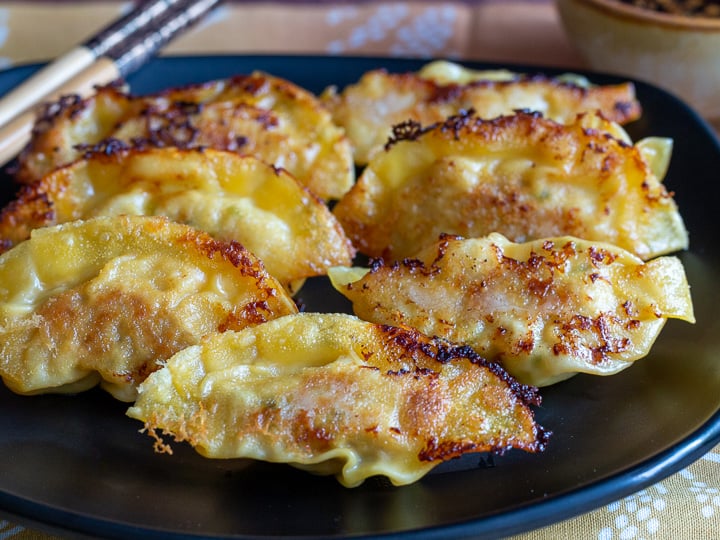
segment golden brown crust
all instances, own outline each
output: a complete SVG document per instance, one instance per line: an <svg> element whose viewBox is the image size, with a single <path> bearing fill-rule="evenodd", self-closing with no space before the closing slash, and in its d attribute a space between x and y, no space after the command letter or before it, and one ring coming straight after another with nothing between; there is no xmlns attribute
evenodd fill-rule
<svg viewBox="0 0 720 540"><path fill-rule="evenodd" d="M469 239L446 235L414 257L390 263L377 259L363 276L354 269L336 269L331 272L334 286L352 302L354 312L363 319L379 324L408 325L426 333L468 345L487 358L501 363L522 382L543 386L580 372L608 375L619 371L645 356L668 318L677 318L694 322L690 291L681 263L675 257L661 257L645 263L615 246L568 237L545 239L520 244L510 242L498 233L483 238Z"/></svg>
<svg viewBox="0 0 720 540"><path fill-rule="evenodd" d="M297 311L293 302L277 281L268 275L260 261L238 243L217 241L200 231L157 217L118 216L81 221L37 230L31 239L0 256L0 277L4 285L0 301L0 373L8 386L16 392L29 393L63 391L92 374L99 373L104 385L116 395L132 400L135 386L159 366L158 362L213 333L230 329L237 330Z"/></svg>
<svg viewBox="0 0 720 540"><path fill-rule="evenodd" d="M145 215L161 215L206 231L219 240L238 240L264 261L268 270L286 286L295 281L326 273L328 267L350 264L354 251L342 228L324 203L284 170L274 168L253 158L225 151L169 148L130 149L120 141L112 140L103 152L97 151L72 164L53 171L37 182L23 186L17 198L0 212L0 239L3 251L29 237L32 229L100 215L130 214Z"/></svg>
<svg viewBox="0 0 720 540"><path fill-rule="evenodd" d="M441 121L450 116L472 109L481 117L488 118L510 114L515 110L526 109L563 123L572 122L579 113L600 111L607 119L620 123L626 123L640 118L641 108L635 96L634 86L630 83L585 88L543 76L519 76L509 81L475 81L462 84L454 83L440 83L415 73L392 74L382 69L366 73L356 84L347 87L340 93L326 92L324 98L332 112L335 122L346 129L353 145L356 163L365 164L381 149L390 132L390 127L407 120L413 120L425 125Z"/></svg>
<svg viewBox="0 0 720 540"><path fill-rule="evenodd" d="M460 114L426 127L410 121L397 127L385 150L373 159L349 193L332 210L358 250L370 256L396 259L410 256L443 233L475 238L498 231L514 241L566 235L612 243L646 258L686 248L687 235L671 195L654 176L639 150L587 124L592 116L580 116L574 124L564 125L535 114L521 113L485 120L471 113Z"/></svg>
<svg viewBox="0 0 720 540"><path fill-rule="evenodd" d="M98 88L96 93L85 99L81 99L77 96L66 96L55 102L47 104L40 113L33 129L31 139L19 155L15 179L21 183L32 183L59 166L70 163L81 155L75 146L89 143L94 144L109 136L123 119L134 114L140 114L143 106L139 101L134 102L121 88L111 85Z"/></svg>
<svg viewBox="0 0 720 540"><path fill-rule="evenodd" d="M549 434L535 423L529 406L541 404L537 389L517 383L498 366L485 361L468 347L457 347L407 328L373 325L345 314L293 314L236 334L216 336L175 356L142 386L138 401L127 414L144 422L159 450L168 451L157 432L169 433L176 441L187 441L205 456L220 458L246 457L293 464L319 472L336 474L345 485L355 486L371 475L386 474L396 485L415 481L439 463L469 452L493 451L498 453L513 448L534 452L544 450Z"/></svg>
<svg viewBox="0 0 720 540"><path fill-rule="evenodd" d="M266 162L287 169L322 199L338 198L350 187L354 178L351 151L342 131L332 123L330 114L312 94L283 79L260 73L171 89L148 96L131 96L114 87L102 87L96 94L84 100L70 99L51 105L35 127L31 141L19 157L17 179L24 183L35 181L54 169L72 162L88 152L112 152L118 145L113 139L133 147L162 147L195 148L210 147L254 155Z"/></svg>

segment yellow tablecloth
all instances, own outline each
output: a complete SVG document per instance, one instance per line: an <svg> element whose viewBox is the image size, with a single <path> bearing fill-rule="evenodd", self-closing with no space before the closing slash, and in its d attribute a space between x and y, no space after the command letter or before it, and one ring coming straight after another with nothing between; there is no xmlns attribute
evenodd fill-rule
<svg viewBox="0 0 720 540"><path fill-rule="evenodd" d="M584 64L566 40L553 4L547 0L486 0L473 2L322 2L316 3L280 2L228 2L218 9L203 23L168 46L165 54L254 53L264 52L279 53L368 54L416 57L443 57L582 68ZM605 540L652 539L720 539L720 450L719 446L688 468L640 492L579 517L519 536L523 540L574 538ZM86 38L130 6L129 2L68 0L61 2L42 1L0 2L0 67L55 57ZM0 539L47 539L46 534L0 520Z"/></svg>

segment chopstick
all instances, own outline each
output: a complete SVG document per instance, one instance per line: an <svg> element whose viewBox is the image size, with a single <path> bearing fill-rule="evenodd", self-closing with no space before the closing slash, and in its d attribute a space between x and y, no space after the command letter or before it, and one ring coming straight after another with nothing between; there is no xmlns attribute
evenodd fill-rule
<svg viewBox="0 0 720 540"><path fill-rule="evenodd" d="M153 2L148 6L158 11L160 4L167 4L161 12L146 13L142 18L134 11L108 27L84 45L76 49L84 48L87 43L103 42L94 49L102 53L80 69L76 69L78 62L72 63L71 75L58 73L54 81L58 83L51 92L46 87L34 92L36 98L28 103L24 111L0 128L0 166L4 165L20 152L29 140L36 117L35 105L56 100L65 95L76 94L86 98L96 86L106 84L126 76L137 69L173 38L197 22L223 0L167 0L163 2ZM124 33L112 29L117 27L135 30ZM32 89L37 84L32 77L28 82ZM135 21L130 26L123 19ZM71 51L70 61L77 57ZM61 65L66 61L61 59Z"/></svg>
<svg viewBox="0 0 720 540"><path fill-rule="evenodd" d="M44 97L91 64L98 58L106 55L114 48L140 32L180 0L153 0L149 2L139 2L133 10L102 29L85 42L75 47L47 65L7 94L0 101L0 125L3 125Z"/></svg>

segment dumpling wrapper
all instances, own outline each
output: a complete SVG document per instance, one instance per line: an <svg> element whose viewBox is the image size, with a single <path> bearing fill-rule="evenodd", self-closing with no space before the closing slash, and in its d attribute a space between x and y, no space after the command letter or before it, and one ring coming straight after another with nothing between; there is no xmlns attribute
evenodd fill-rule
<svg viewBox="0 0 720 540"><path fill-rule="evenodd" d="M309 277L325 274L329 266L350 265L354 250L339 224L323 202L301 185L290 174L251 157L242 157L229 152L206 149L202 151L171 148L132 150L120 148L111 153L94 154L71 165L55 170L38 182L24 187L17 199L0 212L0 237L6 248L28 237L32 229L102 215L161 215L207 232L217 239L238 241L262 260L267 270L287 288Z"/></svg>
<svg viewBox="0 0 720 540"><path fill-rule="evenodd" d="M629 367L635 361L647 355L668 318L695 322L689 287L681 260L668 255L645 263L628 252L610 245L567 237L545 239L521 244L513 243L497 233L484 238L468 239L446 236L411 259L389 264L378 261L369 269L336 268L329 272L333 285L352 302L354 311L360 318L380 324L408 325L428 334L442 337L456 343L469 345L482 356L500 363L521 382L543 387L579 373L610 375Z"/></svg>
<svg viewBox="0 0 720 540"><path fill-rule="evenodd" d="M562 123L572 123L579 113L601 111L604 117L617 123L627 123L640 117L641 109L632 83L597 86L576 75L553 78L537 75L523 75L505 70L471 70L453 62L437 61L426 65L417 73L389 73L383 69L366 72L357 83L349 85L340 91L333 87L328 88L321 97L332 113L334 121L345 129L352 144L355 163L362 165L368 163L382 148L392 133L391 126L411 119L424 125L443 121L449 116L472 109L482 118L493 118L522 109L541 113L546 117Z"/></svg>
<svg viewBox="0 0 720 540"><path fill-rule="evenodd" d="M641 149L609 135L601 126L605 121L594 115L580 116L574 124L564 125L527 112L485 121L469 113L425 128L413 123L395 127L397 138L367 166L356 184L332 210L359 251L373 257L401 259L412 255L444 233L478 238L496 231L516 242L566 235L614 244L645 259L687 248L688 235L674 200L655 175L648 159L650 145ZM663 159L655 158L653 167L661 169Z"/></svg>
<svg viewBox="0 0 720 540"><path fill-rule="evenodd" d="M116 86L103 87L85 100L68 98L49 104L34 128L31 141L20 155L17 179L24 183L31 183L53 170L81 158L87 150L102 149L119 144L144 147L175 147L186 148L211 147L254 156L270 164L286 169L322 199L336 199L346 192L355 180L351 147L342 130L333 123L329 112L313 94L291 82L262 72L173 88L155 94L139 96L131 95Z"/></svg>
<svg viewBox="0 0 720 540"><path fill-rule="evenodd" d="M0 256L0 375L11 390L22 394L79 392L99 384L120 400L133 401L137 384L158 367L157 361L199 342L206 335L230 329L239 329L298 311L294 303L276 280L269 276L258 259L237 243L218 242L203 232L157 217L103 217L35 230L31 238Z"/></svg>
<svg viewBox="0 0 720 540"><path fill-rule="evenodd" d="M534 422L529 405L540 403L535 389L518 384L497 365L485 362L468 348L457 348L412 330L374 325L345 314L299 313L241 331L221 333L178 353L141 385L138 398L127 414L145 423L146 431L156 439L156 451L172 452L158 431L191 444L201 455L212 458L246 458L285 463L321 474L335 474L341 483L351 488L376 475L385 475L397 486L418 480L439 463L468 452L501 451L515 447L532 452L544 449L548 434Z"/></svg>

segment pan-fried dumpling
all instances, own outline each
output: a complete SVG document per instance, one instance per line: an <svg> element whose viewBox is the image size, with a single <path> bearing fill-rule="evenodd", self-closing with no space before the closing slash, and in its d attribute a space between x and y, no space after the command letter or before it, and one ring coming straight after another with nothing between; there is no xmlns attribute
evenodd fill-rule
<svg viewBox="0 0 720 540"><path fill-rule="evenodd" d="M351 244L325 204L318 199L286 172L251 157L242 157L233 153L208 149L202 151L165 148L138 150L118 150L109 154L96 154L48 174L40 181L24 187L18 198L0 213L0 240L6 248L28 237L32 229L100 215L134 214L139 215L162 215L208 232L216 239L238 241L260 258L269 272L287 287L308 277L324 274L332 265L349 265L354 254Z"/></svg>
<svg viewBox="0 0 720 540"><path fill-rule="evenodd" d="M35 127L31 141L19 158L18 179L24 183L36 181L49 172L78 159L89 149L97 150L120 145L141 146L212 147L255 156L270 164L286 169L322 199L337 199L352 185L354 178L351 149L342 129L333 124L330 114L315 96L287 80L259 72L211 82L172 89L154 95L132 96L115 87L103 87L94 95L84 100L66 98L51 105Z"/></svg>
<svg viewBox="0 0 720 540"><path fill-rule="evenodd" d="M645 259L687 248L688 236L673 198L654 174L645 156L647 152L608 135L606 131L596 128L605 121L594 115L583 115L572 125L563 125L534 114L520 113L486 121L470 114L460 115L426 128L413 123L396 126L396 139L369 164L354 187L332 210L358 250L370 256L398 259L412 255L443 233L474 237L499 232L514 241L567 235L612 243Z"/></svg>
<svg viewBox="0 0 720 540"><path fill-rule="evenodd" d="M172 452L159 433L171 434L178 441L187 441L202 455L213 458L247 458L286 463L321 474L334 474L345 486L356 486L370 476L385 475L397 486L416 481L441 462L467 453L518 448L533 452L544 448L547 435L534 421L529 405L540 403L536 389L520 385L495 364L489 364L467 348L457 348L412 330L375 325L344 314L303 313L280 318L242 331L218 334L175 355L140 386L138 398L128 415L144 422L148 433L156 439L156 450Z"/></svg>
<svg viewBox="0 0 720 540"><path fill-rule="evenodd" d="M674 256L661 257L645 263L628 252L610 245L566 237L539 240L521 244L512 243L498 233L472 240L446 236L414 257L390 265L377 260L370 270L337 268L330 273L334 286L352 302L354 311L360 318L380 324L409 325L429 335L436 335L457 343L469 345L481 355L500 363L522 383L545 386L580 372L607 376L628 367L636 360L646 355L669 317L695 322L690 294L682 263Z"/></svg>
<svg viewBox="0 0 720 540"><path fill-rule="evenodd" d="M417 73L392 74L380 69L368 72L356 83L338 92L333 86L325 91L322 98L331 110L335 122L345 128L352 145L356 163L365 164L381 149L391 134L391 126L411 119L424 125L442 121L449 116L473 109L484 119L512 113L516 110L526 109L562 123L573 122L579 113L601 111L604 117L623 124L640 117L641 107L635 96L634 86L630 83L600 86L590 85L576 76L554 79L542 76L521 75L504 70L488 71L473 71L451 62L435 62L427 65Z"/></svg>
<svg viewBox="0 0 720 540"><path fill-rule="evenodd" d="M259 261L238 243L222 243L195 229L157 217L100 217L32 231L32 237L0 256L0 374L8 388L21 394L82 391L99 383L119 399L133 401L137 384L158 367L157 362L217 331L239 329L298 311L294 303L277 281L268 275Z"/></svg>

